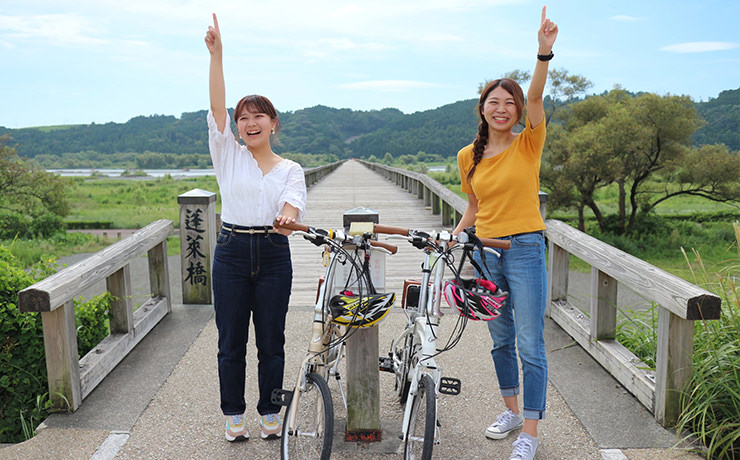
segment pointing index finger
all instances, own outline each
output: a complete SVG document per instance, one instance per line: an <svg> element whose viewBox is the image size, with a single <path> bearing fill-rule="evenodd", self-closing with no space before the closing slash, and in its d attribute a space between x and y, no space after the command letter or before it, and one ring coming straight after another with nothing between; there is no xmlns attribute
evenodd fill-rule
<svg viewBox="0 0 740 460"><path fill-rule="evenodd" d="M213 16L214 28L217 33L220 33L217 17L215 13L213 13Z"/></svg>
<svg viewBox="0 0 740 460"><path fill-rule="evenodd" d="M546 6L547 5L543 6L542 11L541 18L541 22L544 22L546 19ZM214 17L215 19L215 14Z"/></svg>

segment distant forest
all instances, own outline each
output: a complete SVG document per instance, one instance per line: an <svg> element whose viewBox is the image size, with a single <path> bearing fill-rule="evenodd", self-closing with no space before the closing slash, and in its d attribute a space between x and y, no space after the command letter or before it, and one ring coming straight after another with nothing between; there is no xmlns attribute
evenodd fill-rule
<svg viewBox="0 0 740 460"><path fill-rule="evenodd" d="M454 156L460 148L473 140L478 122L475 99L456 102L431 110L407 114L395 109L364 111L318 106L279 114L282 124L275 150L290 157L312 156L324 162L353 157L366 158L384 158L388 152L394 157L423 153L444 158ZM125 123L114 123L14 129L0 128L0 135L9 134L20 156L33 159L46 168L121 167L143 169L170 168L204 168L210 166L205 110L196 112L183 113L180 118L162 115L138 116ZM721 92L718 97L696 104L697 111L707 123L694 134L695 145L725 143L732 151L740 150L740 88Z"/></svg>

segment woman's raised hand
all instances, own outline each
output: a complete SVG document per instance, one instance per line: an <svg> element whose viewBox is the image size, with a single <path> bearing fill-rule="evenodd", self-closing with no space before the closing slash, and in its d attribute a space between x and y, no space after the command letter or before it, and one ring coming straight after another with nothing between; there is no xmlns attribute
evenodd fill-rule
<svg viewBox="0 0 740 460"><path fill-rule="evenodd" d="M538 41L540 50L540 54L549 54L551 51L558 34L558 26L546 17L546 6L542 6L541 23L538 32Z"/></svg>
<svg viewBox="0 0 740 460"><path fill-rule="evenodd" d="M218 21L215 13L213 13L213 25L208 27L205 39L206 44L208 49L211 54L220 54L222 51L222 47L221 36L218 24Z"/></svg>

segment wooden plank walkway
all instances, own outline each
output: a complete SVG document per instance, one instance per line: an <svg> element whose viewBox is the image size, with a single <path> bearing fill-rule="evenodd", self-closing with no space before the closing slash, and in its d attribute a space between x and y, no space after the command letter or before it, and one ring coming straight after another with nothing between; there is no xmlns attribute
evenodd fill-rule
<svg viewBox="0 0 740 460"><path fill-rule="evenodd" d="M166 368L161 378L144 365L163 369L159 353L173 355L173 341L163 329L144 340L133 357L121 364L74 414L55 414L47 420L48 427L30 441L0 450L0 458L32 459L50 456L81 459L102 458L120 460L192 458L202 459L221 458L268 460L279 458L279 443L259 440L255 407L257 400L257 364L254 340L249 341L247 355L247 418L253 438L249 442L229 443L223 440L223 421L219 408L216 352L217 334L212 316L191 344L190 339L174 369ZM553 374L548 384L548 417L541 425L539 459L601 460L605 458L693 460L697 457L679 449L668 449L676 439L656 424L649 413L608 376L603 382L587 375L603 371L550 320L545 332ZM504 409L496 387L490 355L490 337L484 324L470 322L458 346L438 357L445 374L463 379L463 393L458 396L441 395L438 403L444 438L434 450L434 459L475 459L508 458L514 436L503 441L489 441L482 434L494 416ZM440 216L434 214L417 198L352 160L309 189L308 209L303 222L314 227L341 228L344 212L361 206L378 211L380 223L435 231L442 229ZM323 272L321 249L295 235L290 238L295 277L287 320L285 386L291 386L308 343L318 278ZM393 375L381 373L381 423L384 433L383 442L366 445L343 442L346 412L339 401L335 382L330 383L335 401L335 438L332 459L388 460L401 458L399 436L403 409L393 391ZM397 240L399 251L386 259L386 289L400 294L404 278L417 277L422 254L403 240ZM406 319L401 309L395 307L379 326L380 354L385 354L392 338L402 329ZM179 304L167 319L177 331L177 322L194 322ZM566 389L580 410L580 420L560 393ZM441 337L447 337L454 322L451 316L442 321ZM121 438L121 443L107 454L102 444ZM622 435L618 439L596 436L601 430ZM180 273L176 262L169 273ZM92 456L99 444L103 453Z"/></svg>
<svg viewBox="0 0 740 460"><path fill-rule="evenodd" d="M337 170L310 189L306 213L302 222L310 226L335 229L342 227L344 213L357 207L365 207L378 212L380 224L415 228L429 231L443 229L440 216L432 214L421 199L394 185L356 161L348 161ZM324 272L321 260L321 249L295 234L290 239L294 272L294 278L290 304L291 308L314 307L318 279ZM403 240L391 240L387 242L397 245L399 249L397 254L386 257L386 291L397 292L399 305L404 279L417 277L423 253Z"/></svg>

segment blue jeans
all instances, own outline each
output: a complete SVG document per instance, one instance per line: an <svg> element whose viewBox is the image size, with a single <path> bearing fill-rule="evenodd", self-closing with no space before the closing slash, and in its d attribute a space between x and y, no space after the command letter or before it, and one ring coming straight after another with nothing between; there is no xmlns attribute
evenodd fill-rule
<svg viewBox="0 0 740 460"><path fill-rule="evenodd" d="M501 315L487 324L493 341L492 356L502 396L517 396L520 392L517 351L522 363L524 417L530 419L544 419L546 406L547 366L544 338L544 319L546 303L547 275L545 257L545 244L543 232L532 232L501 238L511 240L511 249L499 250L501 257L486 253L486 268L482 265L480 252L476 251L474 258L486 272L487 277L504 290L509 292L509 297L500 311Z"/></svg>
<svg viewBox="0 0 740 460"><path fill-rule="evenodd" d="M250 316L253 322L257 349L259 398L257 409L261 415L280 412L281 407L271 403L272 390L283 386L285 326L292 281L292 269L288 237L276 233L251 235L231 232L222 228L218 236L213 265L213 284L215 317L218 330L218 360L221 406L224 415L244 414L246 408L245 397L246 347L248 339Z"/></svg>

